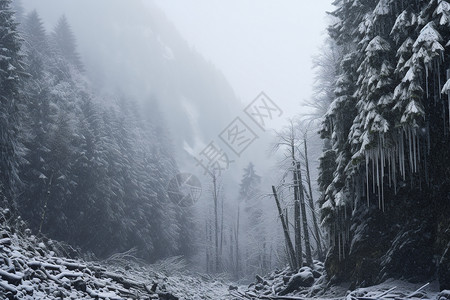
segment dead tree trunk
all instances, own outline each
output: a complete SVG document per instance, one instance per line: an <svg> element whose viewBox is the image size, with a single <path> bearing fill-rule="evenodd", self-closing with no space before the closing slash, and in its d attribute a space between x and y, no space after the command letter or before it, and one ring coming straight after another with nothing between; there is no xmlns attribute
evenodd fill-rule
<svg viewBox="0 0 450 300"><path fill-rule="evenodd" d="M301 182L298 177L298 175L295 169L296 160L295 159L295 155L294 134L292 128L292 137L290 142L293 171L294 196L294 234L296 257L296 265L300 268L302 267L303 261L302 249L301 232L300 207L299 194L299 186Z"/></svg>
<svg viewBox="0 0 450 300"><path fill-rule="evenodd" d="M210 267L209 269L210 263L209 248L210 246L208 225L208 221L206 219L205 221L205 227L206 245L206 273L209 274L210 272Z"/></svg>
<svg viewBox="0 0 450 300"><path fill-rule="evenodd" d="M221 218L220 235L220 241L219 256L222 260L223 254L223 249L224 231L224 201L222 197L221 204Z"/></svg>
<svg viewBox="0 0 450 300"><path fill-rule="evenodd" d="M282 211L280 203L278 199L277 193L275 187L276 186L272 186L272 190L279 214L282 225L285 238L287 244L288 252L289 256L290 266L292 270L297 270L298 268L295 251L294 250L291 239L289 235L287 224L285 222Z"/></svg>
<svg viewBox="0 0 450 300"><path fill-rule="evenodd" d="M313 220L314 234L315 232L317 246L318 256L319 260L323 261L324 257L323 251L322 248L322 244L320 230L318 224L317 218L314 201L313 199L312 188L310 173L308 156L308 152L307 141L305 137L304 142L304 150L305 160L306 176L306 180L308 185L309 193L309 203Z"/></svg>
<svg viewBox="0 0 450 300"><path fill-rule="evenodd" d="M305 247L306 261L307 265L311 267L313 266L311 250L308 225L307 223L306 208L303 187L302 180L302 176L299 162L298 161L296 165L297 173L297 177L300 184L299 185L299 191L300 205L302 217L303 225L303 230L305 242Z"/></svg>
<svg viewBox="0 0 450 300"><path fill-rule="evenodd" d="M300 210L299 187L299 182L298 175L295 169L293 171L294 193L294 236L295 244L296 258L297 262L296 263L298 267L301 267L303 263L302 260L303 259L302 254L301 228L301 217Z"/></svg>
<svg viewBox="0 0 450 300"><path fill-rule="evenodd" d="M239 236L240 218L240 204L238 204L237 220L235 236L236 248L236 277L239 278L240 270L240 264L239 245Z"/></svg>
<svg viewBox="0 0 450 300"><path fill-rule="evenodd" d="M230 245L229 252L230 250L229 256L230 264L232 268L231 272L233 272L233 274L236 274L236 263L234 257L234 249L235 245L232 243L236 241L234 240L233 239L233 228L230 228Z"/></svg>
<svg viewBox="0 0 450 300"><path fill-rule="evenodd" d="M213 179L213 190L214 206L215 226L215 272L219 272L219 234L218 213L218 205L217 188L217 184L216 175L214 174L212 175Z"/></svg>

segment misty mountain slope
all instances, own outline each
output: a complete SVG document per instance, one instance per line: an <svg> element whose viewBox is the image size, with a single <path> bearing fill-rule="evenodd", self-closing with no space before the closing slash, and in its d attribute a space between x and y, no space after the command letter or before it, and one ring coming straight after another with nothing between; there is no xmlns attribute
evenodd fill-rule
<svg viewBox="0 0 450 300"><path fill-rule="evenodd" d="M54 21L56 12L65 14L70 21L77 38L87 73L96 89L102 91L115 92L119 91L147 105L151 111L151 98L158 99L162 112L165 116L177 151L182 149L185 141L194 149L196 138L205 142L218 134L239 111L240 106L232 89L220 71L189 46L158 8L149 2L145 4L139 1L53 1L46 0L38 2L30 1L22 1L27 9L36 8L46 22Z"/></svg>
<svg viewBox="0 0 450 300"><path fill-rule="evenodd" d="M44 234L92 253L101 258L136 247L139 257L152 261L172 255L190 255L193 249L193 217L191 209L180 207L170 200L167 190L167 183L179 172L168 131L157 105L152 108L152 118L145 118L142 113L142 105L129 95L123 93L101 94L92 87L93 83L84 73L85 67L80 59L76 37L67 18L61 15L52 30L46 30L39 14L35 11L16 17L9 1L1 1L2 9L1 29L7 33L0 37L4 53L0 67L4 75L0 80L4 100L0 104L0 117L2 133L0 199L2 208L10 208L15 217L22 217L37 235ZM14 20L22 20L18 25Z"/></svg>

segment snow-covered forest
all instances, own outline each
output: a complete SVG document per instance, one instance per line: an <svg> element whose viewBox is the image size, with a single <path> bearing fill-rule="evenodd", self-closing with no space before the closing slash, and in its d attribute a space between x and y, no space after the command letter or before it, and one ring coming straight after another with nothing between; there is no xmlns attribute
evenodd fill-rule
<svg viewBox="0 0 450 300"><path fill-rule="evenodd" d="M314 9L303 3L288 1L276 9L271 0L249 2L238 8L231 2L212 14L213 23L197 25L198 17L218 2L198 2L186 12L175 4L157 0L115 1L0 0L0 299L304 299L308 298L361 300L421 298L450 300L450 2L443 0L351 0L319 1L322 28L313 28ZM282 55L290 48L305 50L291 55L306 56L312 70L304 69L304 61ZM229 50L214 48L210 33L221 35ZM285 77L298 81L299 93L294 95ZM219 24L228 10L236 12L227 24ZM233 48L246 47L240 58L234 56ZM276 44L277 36L298 42ZM261 90L247 98L256 83ZM278 73L263 72L265 63ZM293 19L309 18L305 23L296 23ZM220 60L228 54L233 53L230 60ZM308 77L310 94L304 89ZM242 78L250 78L256 82L242 82Z"/></svg>

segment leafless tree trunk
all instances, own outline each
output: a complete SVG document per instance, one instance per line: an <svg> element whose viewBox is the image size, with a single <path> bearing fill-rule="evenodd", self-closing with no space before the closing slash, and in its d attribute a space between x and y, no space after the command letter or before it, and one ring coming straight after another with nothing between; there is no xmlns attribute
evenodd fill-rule
<svg viewBox="0 0 450 300"><path fill-rule="evenodd" d="M302 252L301 229L301 219L300 210L299 187L299 182L298 175L295 169L293 170L294 192L294 234L295 242L296 260L297 260L296 264L300 267L302 266Z"/></svg>
<svg viewBox="0 0 450 300"><path fill-rule="evenodd" d="M237 219L236 229L235 233L236 251L236 255L235 253L236 259L236 274L237 278L239 278L240 272L240 264L239 245L239 238L240 220L240 204L238 204Z"/></svg>
<svg viewBox="0 0 450 300"><path fill-rule="evenodd" d="M308 225L307 223L306 208L304 196L303 184L299 184L299 191L300 205L302 217L303 224L303 228L305 243L305 247L306 261L307 265L311 267L313 266L311 250L310 242ZM296 165L297 173L297 178L300 183L302 183L302 176L299 162L298 161Z"/></svg>
<svg viewBox="0 0 450 300"><path fill-rule="evenodd" d="M229 261L230 259L230 264L232 267L232 271L235 275L236 273L236 263L234 257L234 249L235 245L232 243L234 242L233 237L233 228L231 228L230 231L230 250L229 248L230 253L229 254L230 256Z"/></svg>
<svg viewBox="0 0 450 300"><path fill-rule="evenodd" d="M210 272L210 253L210 244L209 235L208 222L209 221L205 220L205 227L206 245L206 273L209 274Z"/></svg>
<svg viewBox="0 0 450 300"><path fill-rule="evenodd" d="M214 208L215 228L215 272L219 272L219 234L218 213L218 205L217 184L217 179L215 174L212 174L213 182L213 188Z"/></svg>
<svg viewBox="0 0 450 300"><path fill-rule="evenodd" d="M290 266L292 270L297 270L298 268L295 251L290 238L287 225L285 222L282 211L280 203L278 199L277 193L275 187L276 186L272 186L272 189L274 197L278 210L280 218L282 224L286 242L287 244L288 252L290 260Z"/></svg>
<svg viewBox="0 0 450 300"><path fill-rule="evenodd" d="M297 261L296 263L299 268L302 266L303 262L302 252L301 229L300 204L299 194L300 188L299 188L301 181L299 181L298 175L295 169L296 162L295 153L295 136L293 124L291 122L290 135L290 142L291 152L293 171L294 198L294 231L295 245L296 257Z"/></svg>
<svg viewBox="0 0 450 300"><path fill-rule="evenodd" d="M310 173L308 154L308 151L307 140L305 137L304 142L304 152L305 160L306 176L306 180L308 185L309 193L309 203L313 220L314 234L315 232L316 239L318 256L319 260L323 261L324 257L323 251L322 248L322 244L320 230L318 224L316 212L313 197L311 180Z"/></svg>
<svg viewBox="0 0 450 300"><path fill-rule="evenodd" d="M224 200L222 196L221 205L221 220L220 237L220 242L219 255L221 259L223 256L223 248L224 230Z"/></svg>

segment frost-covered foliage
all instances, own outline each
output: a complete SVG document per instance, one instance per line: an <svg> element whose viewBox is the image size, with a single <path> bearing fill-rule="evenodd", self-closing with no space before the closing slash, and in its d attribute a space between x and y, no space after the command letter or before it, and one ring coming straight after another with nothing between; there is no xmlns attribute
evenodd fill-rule
<svg viewBox="0 0 450 300"><path fill-rule="evenodd" d="M366 1L362 0L338 1L333 2L337 9L332 14L337 20L329 29L330 36L343 50L343 58L339 66L339 72L333 80L334 99L324 116L321 131L322 137L331 143L322 156L320 184L323 194L321 199L322 223L328 231L334 255L341 261L346 260L356 239L360 237L351 225L361 221L357 213L363 204L371 217L375 213L374 206L386 213L384 222L394 224L400 221L397 214L407 207L407 211L412 211L414 216L429 220L428 216L417 211L429 200L442 210L426 210L431 214L435 213L440 216L433 222L438 223L448 212L447 175L449 171L449 112L450 102L447 96L449 74L445 69L450 61L446 42L450 38L449 3L443 0L415 1L393 0ZM379 245L380 249L389 250L387 243L398 238L392 247L401 244L406 237L390 228ZM445 245L434 254L442 255ZM370 253L380 259L380 254ZM401 220L407 223L412 226L409 220ZM433 255L427 252L422 257ZM386 262L382 269L386 270Z"/></svg>
<svg viewBox="0 0 450 300"><path fill-rule="evenodd" d="M188 254L192 246L192 219L189 209L181 209L170 201L166 189L167 183L178 171L167 132L156 102L144 107L138 105L124 95L99 96L93 93L88 78L82 73L83 67L76 48L76 41L66 17L62 17L52 33L47 33L36 11L18 18L24 22L19 26L21 39L17 33L12 10L9 6L9 1L0 1L0 27L3 53L0 58L1 77L0 132L1 139L0 158L0 197L7 197L7 205L14 208L14 213L22 216L36 233L43 233L91 252L101 257L136 247L140 256L152 260L171 255Z"/></svg>
<svg viewBox="0 0 450 300"><path fill-rule="evenodd" d="M244 168L239 191L239 214L241 231L240 236L240 249L236 249L236 271L238 275L251 276L256 273L261 272L267 272L271 265L271 252L273 251L268 232L268 224L263 205L260 187L261 177L257 174L253 163L249 163L247 167Z"/></svg>
<svg viewBox="0 0 450 300"><path fill-rule="evenodd" d="M21 146L17 138L18 119L18 115L17 111L20 99L19 94L19 90L24 74L22 59L23 58L20 52L20 39L11 5L11 1L6 0L0 2L0 88L1 92L0 97L0 201L4 201L5 197L11 198L19 181L18 174L18 156L21 151Z"/></svg>

